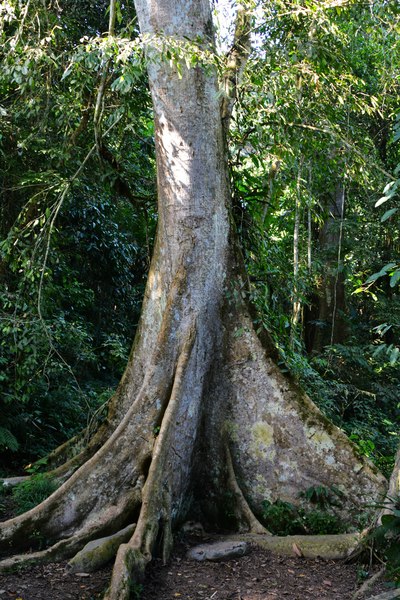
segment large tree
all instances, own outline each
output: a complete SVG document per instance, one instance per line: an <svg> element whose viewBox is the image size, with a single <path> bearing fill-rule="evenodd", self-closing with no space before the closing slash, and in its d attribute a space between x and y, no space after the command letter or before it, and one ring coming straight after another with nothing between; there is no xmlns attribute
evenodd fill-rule
<svg viewBox="0 0 400 600"><path fill-rule="evenodd" d="M76 554L86 542L136 523L131 539L119 547L107 599L128 599L130 581L143 575L145 565L159 547L166 558L171 550L173 530L193 512L210 527L217 527L229 501L235 527L258 533L265 532L257 517L261 514L262 501L280 499L297 502L298 493L312 486L337 486L344 494L342 513L346 515L377 498L384 486L384 478L360 457L342 432L330 424L302 391L284 377L272 360L271 344L258 340L247 306L247 282L231 212L226 135L237 68L242 65L240 45L245 39L246 18L239 19L235 46L231 52L225 94L220 94L217 74L210 64L198 63L189 69L184 62L163 60L160 50L166 40L171 47L196 46L200 57L213 52L213 29L209 0L136 0L137 17L146 44L148 71L154 109L158 183L158 229L139 327L128 364L109 410L107 420L83 447L81 438L56 451L51 460L62 463L53 471L64 483L38 507L1 525L2 547L32 549L34 538L46 541L47 549L4 560L2 568L38 559L55 559Z"/></svg>

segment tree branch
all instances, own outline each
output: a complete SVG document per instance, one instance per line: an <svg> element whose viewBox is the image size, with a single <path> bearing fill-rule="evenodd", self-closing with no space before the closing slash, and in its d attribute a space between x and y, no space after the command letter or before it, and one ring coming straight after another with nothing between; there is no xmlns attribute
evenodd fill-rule
<svg viewBox="0 0 400 600"><path fill-rule="evenodd" d="M250 32L251 28L251 18L249 10L245 6L245 0L238 3L235 31L233 44L227 55L227 65L225 74L223 80L224 95L221 106L221 116L224 126L225 131L227 132L235 101L237 97L237 89L243 74L251 48Z"/></svg>

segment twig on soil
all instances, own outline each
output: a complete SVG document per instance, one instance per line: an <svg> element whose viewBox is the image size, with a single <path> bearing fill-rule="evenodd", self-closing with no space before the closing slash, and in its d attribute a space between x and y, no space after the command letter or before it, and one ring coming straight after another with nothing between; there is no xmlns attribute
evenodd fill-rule
<svg viewBox="0 0 400 600"><path fill-rule="evenodd" d="M394 600L394 598L398 598L400 595L400 589L394 589L387 592L384 592L378 595L369 598L366 600Z"/></svg>
<svg viewBox="0 0 400 600"><path fill-rule="evenodd" d="M384 566L375 574L370 578L366 580L363 584L356 592L352 597L352 600L356 600L366 593L379 578L385 573L386 567L387 566Z"/></svg>

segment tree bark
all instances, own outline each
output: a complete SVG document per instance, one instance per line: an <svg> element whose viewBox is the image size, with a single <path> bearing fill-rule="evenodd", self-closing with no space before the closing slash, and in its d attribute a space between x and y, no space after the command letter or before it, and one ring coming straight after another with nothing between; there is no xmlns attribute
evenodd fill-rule
<svg viewBox="0 0 400 600"><path fill-rule="evenodd" d="M386 485L382 476L360 457L342 432L329 423L309 399L280 373L257 338L245 304L246 280L231 217L225 141L217 78L210 67L179 68L162 60L151 40L162 35L173 41L189 39L208 49L213 45L210 7L207 0L135 0L141 32L150 36L147 49L149 78L154 107L158 181L159 219L155 248L147 284L140 323L127 368L110 407L107 422L70 465L72 474L61 487L38 507L1 525L0 534L3 547L30 549L39 530L49 547L31 554L15 556L0 563L2 569L32 560L53 560L76 554L88 541L111 534L130 524L137 524L130 540L119 547L107 600L123 600L129 598L131 582L143 578L145 567L156 551L166 559L171 551L173 531L194 511L208 528L220 526L229 507L232 528L259 533L264 530L258 519L262 511L262 501L279 499L297 502L299 492L313 485L338 486L344 493L342 513L345 518L377 498Z"/></svg>
<svg viewBox="0 0 400 600"><path fill-rule="evenodd" d="M321 250L325 253L324 272L321 279L321 286L319 290L317 316L318 325L314 327L314 335L308 335L313 341L309 351L321 352L325 346L337 343L343 343L346 338L347 332L345 317L346 308L345 287L345 276L343 270L342 252L344 211L345 201L345 190L342 182L338 182L334 194L327 204L325 222L320 234L319 239Z"/></svg>
<svg viewBox="0 0 400 600"><path fill-rule="evenodd" d="M301 192L301 183L304 158L301 156L299 161L298 168L296 189L295 212L293 239L293 299L292 308L291 331L290 340L291 338L291 345L293 346L295 338L297 326L300 318L301 310L301 305L299 287L299 262L300 251L299 247L300 243L299 237L300 233Z"/></svg>

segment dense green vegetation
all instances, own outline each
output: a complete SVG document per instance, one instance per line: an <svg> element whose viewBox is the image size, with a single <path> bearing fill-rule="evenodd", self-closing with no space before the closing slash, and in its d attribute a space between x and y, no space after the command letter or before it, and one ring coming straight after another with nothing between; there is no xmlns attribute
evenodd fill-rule
<svg viewBox="0 0 400 600"><path fill-rule="evenodd" d="M97 31L104 30L106 6L87 2L82 21L82 3L67 2L57 8L36 3L30 6L2 2L1 7L6 16L2 33L2 61L5 66L0 76L1 104L1 264L1 351L0 398L2 415L0 441L5 461L13 467L41 456L88 424L104 406L116 385L127 360L135 326L138 320L154 230L154 167L151 118L148 94L141 70L129 96L121 97L117 91L105 102L101 118L103 127L115 130L93 150L94 127L91 109L102 72L105 49L98 48L91 50L82 36L93 36L100 42ZM122 76L114 64L109 76L115 81ZM127 7L124 18L127 22L133 17Z"/></svg>
<svg viewBox="0 0 400 600"><path fill-rule="evenodd" d="M234 211L250 279L246 293L256 309L255 318L260 336L266 328L272 335L282 368L296 378L331 419L346 431L364 453L389 475L398 438L400 375L399 221L397 189L399 185L400 11L395 1L345 4L278 0L259 4L254 20L254 47L239 89L230 138L230 156ZM0 232L0 429L1 469L14 471L38 458L104 414L103 409L124 370L138 319L156 222L153 128L149 97L132 2L117 4L116 36L110 38L100 35L108 30L107 3L95 0L51 2L0 0ZM173 61L186 52L190 64L203 60L183 48L165 47L165 58ZM219 57L217 66L223 74L226 62Z"/></svg>
<svg viewBox="0 0 400 600"><path fill-rule="evenodd" d="M386 563L389 577L398 583L400 578L400 535L399 531L400 523L400 507L398 498L383 504L382 508L386 509L386 513L382 517L381 524L370 534L370 543L383 559Z"/></svg>

